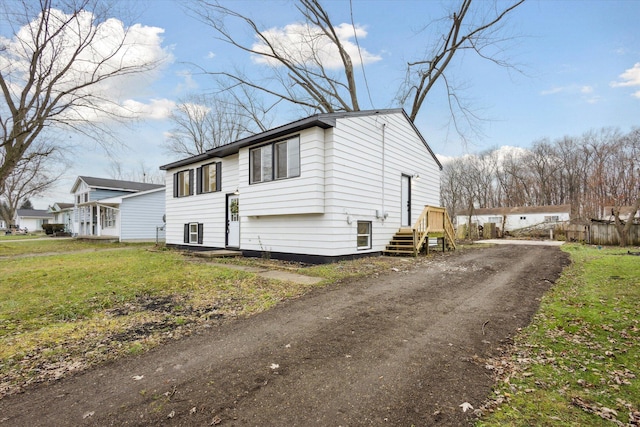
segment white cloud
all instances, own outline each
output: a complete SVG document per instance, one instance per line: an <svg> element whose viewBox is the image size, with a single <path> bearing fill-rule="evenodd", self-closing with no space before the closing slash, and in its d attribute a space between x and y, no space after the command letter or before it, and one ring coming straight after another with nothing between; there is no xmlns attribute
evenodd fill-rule
<svg viewBox="0 0 640 427"><path fill-rule="evenodd" d="M550 89L541 91L541 95L550 95L563 92L566 91L566 88L562 87L555 87Z"/></svg>
<svg viewBox="0 0 640 427"><path fill-rule="evenodd" d="M192 75L191 71L187 70L182 70L175 73L178 77L182 78L182 82L179 83L176 87L176 92L191 91L197 88L198 86Z"/></svg>
<svg viewBox="0 0 640 427"><path fill-rule="evenodd" d="M341 69L343 65L338 49L319 28L305 24L291 24L281 28L274 28L267 30L262 34L272 45L278 54L291 59L298 64L313 65L319 63L327 69ZM354 66L376 62L382 59L380 55L375 55L362 48L358 51L358 46L352 40L357 36L358 40L366 39L367 31L362 27L344 23L334 28L337 35L344 48L351 57ZM262 56L254 55L253 59L256 63L277 66L278 62ZM270 48L260 41L251 46L256 51L270 53Z"/></svg>
<svg viewBox="0 0 640 427"><path fill-rule="evenodd" d="M640 61L631 68L626 70L621 74L619 76L619 81L610 82L611 87L627 87L640 86ZM633 93L634 97L640 98L640 91Z"/></svg>
<svg viewBox="0 0 640 427"><path fill-rule="evenodd" d="M133 100L126 100L123 104L123 108L132 113L136 117L141 119L162 120L168 118L172 111L176 105L174 101L166 99L151 99L149 103L147 104Z"/></svg>
<svg viewBox="0 0 640 427"><path fill-rule="evenodd" d="M127 27L120 20L113 18L100 21L89 11L82 11L73 17L58 10L51 10L49 21L49 34L55 34L50 43L45 45L42 56L42 68L49 66L51 71L42 81L43 85L53 87L53 95L70 90L74 93L73 97L83 97L90 102L84 106L66 110L63 117L70 120L105 120L107 110L126 117L130 115L131 99L144 97L151 82L160 76L163 66L173 61L171 53L161 45L164 29L137 24ZM37 19L20 28L12 38L1 38L0 43L4 48L0 55L0 67L3 71L3 76L10 85L14 97L18 97L27 81L30 61L36 35ZM139 101L134 110L150 112L157 109L156 101L152 100L144 109ZM83 47L78 44L84 37L92 41L90 45ZM57 81L53 82L53 76L62 76ZM67 94L62 103L64 106L69 98ZM88 87L77 89L84 83L88 83ZM115 76L101 79L111 73Z"/></svg>
<svg viewBox="0 0 640 427"><path fill-rule="evenodd" d="M212 59L216 57L216 54L215 53L210 51L206 56L207 59Z"/></svg>
<svg viewBox="0 0 640 427"><path fill-rule="evenodd" d="M585 85L571 84L572 85L552 87L551 89L544 90L540 92L540 95L544 96L560 94L575 95L581 95L581 98L586 102L590 104L594 104L598 102L601 98L600 96L594 94L595 88L589 85Z"/></svg>

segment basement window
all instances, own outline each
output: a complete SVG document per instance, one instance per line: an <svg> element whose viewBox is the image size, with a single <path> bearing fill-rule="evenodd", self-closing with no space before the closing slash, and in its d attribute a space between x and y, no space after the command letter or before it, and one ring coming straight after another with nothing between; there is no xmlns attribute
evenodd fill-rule
<svg viewBox="0 0 640 427"><path fill-rule="evenodd" d="M369 221L357 221L357 249L360 250L371 249L372 245L372 223Z"/></svg>
<svg viewBox="0 0 640 427"><path fill-rule="evenodd" d="M184 243L197 244L203 244L203 223L188 223L184 225Z"/></svg>

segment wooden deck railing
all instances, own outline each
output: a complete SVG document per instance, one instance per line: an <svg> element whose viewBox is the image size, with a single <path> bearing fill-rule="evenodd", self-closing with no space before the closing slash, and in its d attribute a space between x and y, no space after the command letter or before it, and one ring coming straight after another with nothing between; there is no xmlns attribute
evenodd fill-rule
<svg viewBox="0 0 640 427"><path fill-rule="evenodd" d="M455 232L451 221L445 208L441 207L425 206L417 221L412 229L413 233L414 253L417 254L422 246L429 237L441 237L448 241L449 245L455 249Z"/></svg>

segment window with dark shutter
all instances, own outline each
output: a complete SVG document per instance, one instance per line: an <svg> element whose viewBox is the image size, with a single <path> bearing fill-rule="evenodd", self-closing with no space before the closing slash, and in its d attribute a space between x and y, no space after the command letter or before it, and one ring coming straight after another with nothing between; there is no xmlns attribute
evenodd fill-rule
<svg viewBox="0 0 640 427"><path fill-rule="evenodd" d="M174 175L174 197L183 197L195 194L194 193L194 188L195 184L194 179L194 171L191 169L178 172Z"/></svg>
<svg viewBox="0 0 640 427"><path fill-rule="evenodd" d="M216 192L221 190L221 162L217 162L204 165L200 168L197 169L197 176L199 193L207 193Z"/></svg>

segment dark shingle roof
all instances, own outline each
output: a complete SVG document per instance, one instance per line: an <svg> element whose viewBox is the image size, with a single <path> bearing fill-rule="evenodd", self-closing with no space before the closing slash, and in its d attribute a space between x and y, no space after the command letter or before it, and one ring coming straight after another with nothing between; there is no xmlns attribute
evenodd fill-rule
<svg viewBox="0 0 640 427"><path fill-rule="evenodd" d="M97 188L119 190L146 191L159 188L163 188L165 184L154 184L120 180L83 176L79 176L88 186Z"/></svg>
<svg viewBox="0 0 640 427"><path fill-rule="evenodd" d="M24 209L17 209L16 214L18 215L17 216L25 218L29 217L36 218L53 218L53 215L46 210Z"/></svg>

